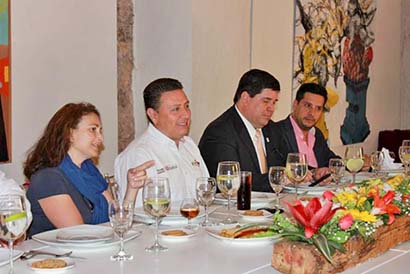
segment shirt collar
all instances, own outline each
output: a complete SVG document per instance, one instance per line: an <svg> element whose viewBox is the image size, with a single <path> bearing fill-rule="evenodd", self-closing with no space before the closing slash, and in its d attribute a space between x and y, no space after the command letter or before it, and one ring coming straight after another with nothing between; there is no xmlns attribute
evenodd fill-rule
<svg viewBox="0 0 410 274"><path fill-rule="evenodd" d="M235 104L235 108L238 114L244 123L247 130L252 140L256 139L255 138L256 130L254 126L245 118L239 110Z"/></svg>
<svg viewBox="0 0 410 274"><path fill-rule="evenodd" d="M174 140L171 139L154 126L152 123L149 123L148 127L148 131L150 134L150 135L154 137L156 141L160 142L164 144L167 144L171 146L177 147L177 146ZM180 139L179 144L181 144L185 142L185 136Z"/></svg>
<svg viewBox="0 0 410 274"><path fill-rule="evenodd" d="M292 116L291 114L290 116L290 120L293 128L296 134L303 140L304 138L304 134L302 130L298 125ZM315 136L315 131L316 131L315 127L313 127L309 130L308 135L311 136Z"/></svg>

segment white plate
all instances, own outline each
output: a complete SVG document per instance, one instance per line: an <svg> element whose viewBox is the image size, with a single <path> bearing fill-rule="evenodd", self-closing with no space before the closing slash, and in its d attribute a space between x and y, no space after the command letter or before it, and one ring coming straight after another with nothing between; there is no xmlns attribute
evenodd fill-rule
<svg viewBox="0 0 410 274"><path fill-rule="evenodd" d="M57 259L64 260L67 264L67 266L62 268L55 268L51 269L43 268L38 268L32 267L32 263L43 260L44 259L30 260L27 265L30 269L31 269L37 272L50 273L54 272L58 272L73 268L74 267L75 267L75 261L69 258L59 258Z"/></svg>
<svg viewBox="0 0 410 274"><path fill-rule="evenodd" d="M34 235L31 238L37 241L51 246L55 246L65 248L85 248L89 249L96 248L101 248L116 245L120 243L120 239L116 236L112 237L108 240L99 242L88 242L84 243L72 242L62 242L57 239L57 235L63 230L71 230L69 229L77 230L78 226L70 227L48 231ZM125 242L133 239L138 237L143 233L140 231L131 230L126 233L124 240ZM112 232L112 228L108 226L93 225L89 225L91 231L96 230L105 229L106 231L111 230ZM85 225L80 225L81 226Z"/></svg>
<svg viewBox="0 0 410 274"><path fill-rule="evenodd" d="M56 238L59 242L80 244L101 243L110 240L114 237L113 231L111 227L100 226L90 225L85 224L74 227L62 229L56 234Z"/></svg>
<svg viewBox="0 0 410 274"><path fill-rule="evenodd" d="M264 210L259 210L264 214L260 216L257 216L245 215L246 211L238 211L239 215L241 216L243 220L245 220L249 222L257 222L266 221L270 220L268 218L272 217L274 215L268 211Z"/></svg>
<svg viewBox="0 0 410 274"><path fill-rule="evenodd" d="M221 226L216 226L209 228L206 229L207 233L211 236L217 239L228 242L232 243L247 244L264 244L268 243L269 244L276 239L277 239L281 236L278 235L270 236L271 237L252 238L229 238L219 235L222 229L229 229L235 226L236 225L219 225Z"/></svg>
<svg viewBox="0 0 410 274"><path fill-rule="evenodd" d="M171 229L165 229L159 230L159 235L162 239L166 240L175 241L186 240L196 235L198 231L199 230L192 230L184 228L173 228ZM181 230L188 234L187 235L179 236L165 235L161 233L170 230Z"/></svg>
<svg viewBox="0 0 410 274"><path fill-rule="evenodd" d="M9 249L7 248L0 248L0 266L3 266L8 264L9 262ZM23 251L17 250L13 250L13 260L15 260L19 258L23 253Z"/></svg>
<svg viewBox="0 0 410 274"><path fill-rule="evenodd" d="M160 224L163 225L168 225L173 226L177 225L186 224L188 219L184 217L180 214L179 210L179 206L178 208L171 208L171 211L166 215L168 216L163 217ZM134 212L134 220L138 221L142 221L148 223L155 223L155 219L144 212L143 208L136 208ZM201 207L199 214L196 218L191 219L191 221L193 221L198 218L205 216L205 212Z"/></svg>

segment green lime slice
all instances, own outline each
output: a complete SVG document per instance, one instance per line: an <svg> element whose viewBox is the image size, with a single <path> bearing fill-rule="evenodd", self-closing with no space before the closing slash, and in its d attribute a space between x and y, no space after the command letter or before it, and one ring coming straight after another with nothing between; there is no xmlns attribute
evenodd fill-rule
<svg viewBox="0 0 410 274"><path fill-rule="evenodd" d="M5 222L9 222L17 220L24 218L26 218L27 215L26 212L18 212L20 213L16 213L9 216L5 218Z"/></svg>
<svg viewBox="0 0 410 274"><path fill-rule="evenodd" d="M358 171L363 167L364 163L363 159L359 158L355 158L357 159L351 159L347 160L346 167L347 167L349 171L356 172Z"/></svg>

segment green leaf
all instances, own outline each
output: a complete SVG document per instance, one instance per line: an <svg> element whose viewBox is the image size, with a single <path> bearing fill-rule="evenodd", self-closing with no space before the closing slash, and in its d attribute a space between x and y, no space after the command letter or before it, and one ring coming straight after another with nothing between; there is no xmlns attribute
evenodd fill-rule
<svg viewBox="0 0 410 274"><path fill-rule="evenodd" d="M333 253L330 246L329 245L328 239L322 234L319 234L313 238L313 243L324 256L331 264L335 264L334 263L332 259L332 253Z"/></svg>

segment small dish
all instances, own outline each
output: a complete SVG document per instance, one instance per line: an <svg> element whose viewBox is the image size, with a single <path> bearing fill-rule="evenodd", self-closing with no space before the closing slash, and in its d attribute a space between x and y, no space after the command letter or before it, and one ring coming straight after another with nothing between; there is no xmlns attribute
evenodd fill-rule
<svg viewBox="0 0 410 274"><path fill-rule="evenodd" d="M163 229L159 231L159 235L162 239L167 240L177 241L182 240L186 240L196 235L198 231L199 230L192 230L184 228L174 228L170 229ZM163 233L169 232L173 233L169 235L167 235ZM176 235L180 233L184 233L186 235ZM174 233L171 232L176 232Z"/></svg>
<svg viewBox="0 0 410 274"><path fill-rule="evenodd" d="M247 215L248 210L243 210L245 211L238 211L239 214L242 218L243 219L250 222L254 222L267 221L267 218L271 217L274 215L268 211L264 210L257 210L257 211L262 213L262 215ZM252 210L252 212L254 211L256 210Z"/></svg>
<svg viewBox="0 0 410 274"><path fill-rule="evenodd" d="M69 258L59 258L57 259L65 261L67 265L65 267L55 268L37 268L32 266L33 263L36 262L44 260L45 258L41 259L36 259L30 260L27 264L28 267L33 270L37 272L48 273L65 271L66 270L75 267L75 261Z"/></svg>

